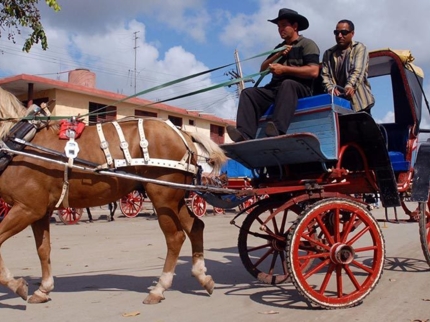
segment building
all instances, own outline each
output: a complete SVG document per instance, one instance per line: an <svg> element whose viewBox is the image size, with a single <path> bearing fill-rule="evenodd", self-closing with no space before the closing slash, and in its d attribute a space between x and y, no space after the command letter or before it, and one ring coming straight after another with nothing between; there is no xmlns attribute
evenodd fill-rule
<svg viewBox="0 0 430 322"><path fill-rule="evenodd" d="M201 132L210 136L213 141L219 144L232 142L225 131L226 125L235 125L234 121L221 118L215 116L164 104L156 103L140 98L131 98L123 101L127 96L95 88L96 78L94 73L86 69L77 69L69 72L68 82L60 81L32 75L22 74L0 79L0 87L12 93L27 106L53 101L49 108L53 116L63 116L68 117L80 115L84 115L87 124L93 124L97 122L114 120L129 116L154 117L169 119L176 125L184 130L192 132Z"/></svg>

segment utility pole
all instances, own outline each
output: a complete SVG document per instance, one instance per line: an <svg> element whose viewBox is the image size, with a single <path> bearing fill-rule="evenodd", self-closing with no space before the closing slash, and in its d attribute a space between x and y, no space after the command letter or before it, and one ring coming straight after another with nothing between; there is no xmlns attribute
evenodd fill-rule
<svg viewBox="0 0 430 322"><path fill-rule="evenodd" d="M238 50L236 48L234 54L236 65L236 70L238 77L238 78L242 78L243 76L240 62ZM241 91L245 88L244 86L244 82L242 79L237 85L238 96L240 96Z"/></svg>
<svg viewBox="0 0 430 322"><path fill-rule="evenodd" d="M139 33L139 31L135 31L134 34L134 94L138 93L137 92L136 90L136 86L137 68L137 51L138 45L137 47L137 42L138 36L137 38L137 33Z"/></svg>
<svg viewBox="0 0 430 322"><path fill-rule="evenodd" d="M239 55L237 49L236 49L234 53L236 65L236 71L232 70L225 73L225 75L229 75L232 77L229 79L239 79L243 78L243 76L239 58ZM238 98L239 96L240 98L241 91L245 88L244 83L246 82L250 82L254 83L255 81L251 78L243 80L242 80L237 83L236 82Z"/></svg>

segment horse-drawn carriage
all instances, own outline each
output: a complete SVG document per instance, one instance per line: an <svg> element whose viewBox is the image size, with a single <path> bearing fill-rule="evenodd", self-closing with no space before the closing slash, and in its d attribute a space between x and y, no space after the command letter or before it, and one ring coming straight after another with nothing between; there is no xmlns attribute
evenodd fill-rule
<svg viewBox="0 0 430 322"><path fill-rule="evenodd" d="M260 281L274 284L291 280L296 287L310 302L326 308L336 308L353 306L362 301L377 284L383 271L385 254L385 242L377 221L372 215L369 207L357 194L379 194L388 219L388 209L393 209L397 220L396 207L402 206L410 220L419 220L422 248L430 266L430 213L424 208L428 203L429 179L428 170L421 179L425 186L421 190L420 207L414 210L408 210L404 199L412 189L412 181L418 178L414 172L420 130L423 74L419 68L411 64L410 54L388 50L381 50L370 53L369 77L386 76L392 85L394 119L389 123L379 123L366 112L353 113L347 100L326 94L300 99L293 121L286 135L273 138L262 138L222 146L228 156L254 170L258 175L251 184L256 195L268 194L269 198L257 202L252 212L239 225L237 217L231 222L240 228L238 246L241 259L247 270ZM425 169L429 169L428 156L421 160ZM384 107L377 102L373 110ZM264 129L264 119L259 128Z"/></svg>
<svg viewBox="0 0 430 322"><path fill-rule="evenodd" d="M367 205L357 194L378 194L385 209L407 208L403 198L412 191L412 181L419 204L417 209L405 211L412 220L419 220L422 248L430 266L430 214L428 210L429 170L426 151L417 155L418 137L420 131L423 73L413 65L408 55L390 50L371 52L369 77L387 76L392 83L394 120L380 125L367 112L354 113L345 99L322 94L300 100L295 116L287 134L272 138L260 137L256 140L222 145L226 155L251 170L254 176L249 182L251 189L234 189L204 185L193 180L198 173L195 144L203 144L217 170L225 159L218 147L195 134L183 133L170 124L153 119L128 121L88 128L82 137L80 159L60 153L66 144L57 142L53 133L45 129L39 131L32 142L22 142L24 149L2 148L2 151L16 155L0 177L0 193L13 207L0 225L0 243L30 224L34 232L42 268L42 283L29 302L46 302L53 285L50 264L49 228L45 216L61 203L65 183L68 179L68 203L74 207L94 206L112 201L134 190L144 190L152 201L168 246L166 261L159 281L143 303L157 303L164 299L163 293L171 285L175 266L186 233L192 244L192 273L207 292L212 293L215 283L206 272L203 254L203 222L196 216L191 216L184 199L186 190L194 192L216 207L233 208L254 197L251 213L241 217L248 209L244 209L230 222L239 227L238 249L240 257L247 271L261 282L276 284L291 280L301 294L311 302L325 308L342 308L358 305L377 285L384 267L385 243L380 226ZM30 193L39 200L26 204L21 186L5 186L14 176L16 167L38 187ZM28 290L24 280L0 275L0 281L26 300ZM415 160L422 174L418 179L414 169ZM114 159L114 166L104 167L110 156ZM0 271L7 269L0 260ZM70 178L65 176L71 168ZM264 129L264 119L260 127Z"/></svg>

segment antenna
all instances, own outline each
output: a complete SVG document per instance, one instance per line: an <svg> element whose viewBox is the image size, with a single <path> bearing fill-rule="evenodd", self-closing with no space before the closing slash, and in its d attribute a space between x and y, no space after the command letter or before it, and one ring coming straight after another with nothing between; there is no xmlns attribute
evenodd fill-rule
<svg viewBox="0 0 430 322"><path fill-rule="evenodd" d="M134 69L134 94L136 94L136 84L137 68L136 70L137 64L137 47L138 49L137 43L137 39L140 37L137 37L137 33L139 33L139 31L136 31L132 34L134 34Z"/></svg>

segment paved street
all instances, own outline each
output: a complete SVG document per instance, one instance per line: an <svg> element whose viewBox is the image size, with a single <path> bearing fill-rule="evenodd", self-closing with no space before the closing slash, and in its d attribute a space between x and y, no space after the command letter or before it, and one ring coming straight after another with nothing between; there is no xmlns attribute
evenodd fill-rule
<svg viewBox="0 0 430 322"><path fill-rule="evenodd" d="M4 288L0 288L0 311L1 321L41 321L45 322L72 321L141 321L162 322L185 321L191 322L216 321L366 321L428 321L430 317L430 270L424 259L420 245L417 223L380 223L386 242L387 259L384 272L378 285L362 304L354 308L339 310L324 310L311 308L290 284L274 286L260 284L246 271L241 262L237 250L238 229L229 224L235 212L214 216L211 212L203 218L206 224L205 237L206 265L217 286L212 296L207 295L190 273L191 263L189 241L184 244L172 288L165 293L166 300L157 305L143 305L142 301L161 272L165 254L165 244L155 216L143 213L134 218L125 218L117 213L115 222L106 222L107 209L93 209L94 223L88 223L86 213L77 225L67 226L58 221L51 224L52 242L52 263L55 280L55 289L51 294L52 301L38 305L29 305ZM34 293L40 278L40 269L31 230L29 228L5 243L2 248L3 258L15 276L24 276L29 284L29 292ZM379 220L384 218L383 209L372 211Z"/></svg>

